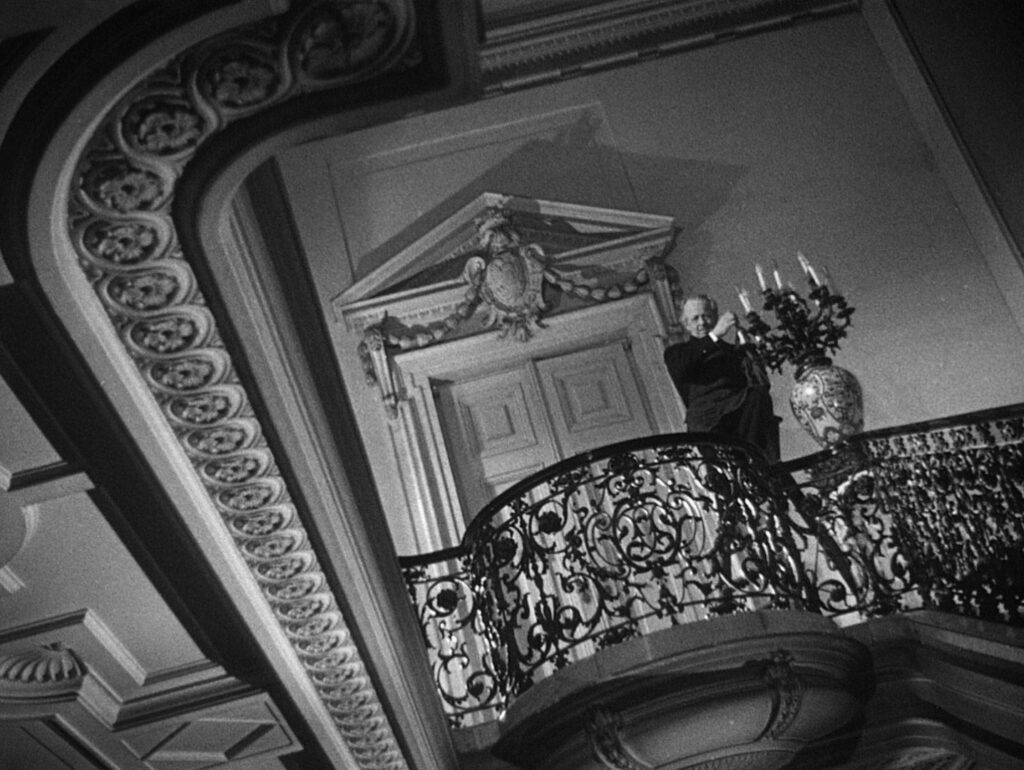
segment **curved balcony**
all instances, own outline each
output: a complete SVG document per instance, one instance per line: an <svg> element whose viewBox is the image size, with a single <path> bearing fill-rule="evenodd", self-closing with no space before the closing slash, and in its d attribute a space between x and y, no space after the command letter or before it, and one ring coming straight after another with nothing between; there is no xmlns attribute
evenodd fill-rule
<svg viewBox="0 0 1024 770"><path fill-rule="evenodd" d="M748 615L765 610L794 610L823 617L831 629L874 617L923 607L1024 625L1024 405L864 434L833 451L770 467L753 447L701 434L662 435L614 445L567 460L525 480L498 497L473 520L459 548L402 560L411 594L419 613L438 688L454 727L495 721L531 688L569 666L594 687L612 668L613 650L643 650L644 665L654 665L649 652L671 635L673 650L690 643L677 630L729 615ZM748 661L776 659L769 639L761 654L747 648ZM551 703L557 688L541 688L532 700ZM767 687L768 711L779 706L778 690ZM835 667L835 683L850 678L846 662ZM563 685L578 699L590 689ZM673 675L693 684L694 672Z"/></svg>

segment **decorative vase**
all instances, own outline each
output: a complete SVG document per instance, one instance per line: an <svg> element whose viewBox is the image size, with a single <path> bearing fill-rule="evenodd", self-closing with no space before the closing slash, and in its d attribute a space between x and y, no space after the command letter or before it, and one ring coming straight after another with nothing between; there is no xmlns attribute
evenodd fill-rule
<svg viewBox="0 0 1024 770"><path fill-rule="evenodd" d="M820 357L798 366L795 375L796 382L790 393L790 403L793 414L804 429L824 448L830 447L859 432L863 427L863 402L861 388L854 375L847 370L832 364L830 358Z"/></svg>

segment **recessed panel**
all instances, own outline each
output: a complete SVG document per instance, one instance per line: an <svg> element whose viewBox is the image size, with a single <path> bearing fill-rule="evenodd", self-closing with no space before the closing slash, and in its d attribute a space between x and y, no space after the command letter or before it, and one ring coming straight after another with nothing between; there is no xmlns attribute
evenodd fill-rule
<svg viewBox="0 0 1024 770"><path fill-rule="evenodd" d="M640 404L631 405L627 400L623 384L613 362L604 361L572 371L552 372L551 383L558 398L567 431L571 433L633 419L633 409Z"/></svg>
<svg viewBox="0 0 1024 770"><path fill-rule="evenodd" d="M600 347L592 348L536 362L538 375L545 396L551 406L551 423L564 457L616 442L648 435L654 432L638 382L637 373L621 340Z"/></svg>
<svg viewBox="0 0 1024 770"><path fill-rule="evenodd" d="M489 379L455 387L453 394L460 406L465 431L482 457L491 456L537 444L537 435L526 404L526 396L521 382L506 384Z"/></svg>

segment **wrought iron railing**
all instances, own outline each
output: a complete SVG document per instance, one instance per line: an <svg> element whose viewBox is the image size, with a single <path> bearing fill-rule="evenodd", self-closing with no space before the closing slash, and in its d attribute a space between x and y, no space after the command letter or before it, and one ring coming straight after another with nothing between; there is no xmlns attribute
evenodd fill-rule
<svg viewBox="0 0 1024 770"><path fill-rule="evenodd" d="M458 549L403 560L409 588L420 618L437 685L453 725L462 726L492 720L521 692L559 668L624 640L667 627L720 615L761 609L790 608L821 613L845 622L927 606L1021 625L1024 614L1024 405L864 434L831 451L772 467L751 446L700 434L663 435L615 445L567 460L527 479L499 496L474 519Z"/></svg>
<svg viewBox="0 0 1024 770"><path fill-rule="evenodd" d="M493 631L480 608L483 587L469 570L467 549L461 547L414 557L403 557L401 561L407 585L420 622L436 685L451 724L457 727L496 719L499 708L507 701L505 681L506 667L499 653Z"/></svg>
<svg viewBox="0 0 1024 770"><path fill-rule="evenodd" d="M855 613L861 617L925 607L1024 626L1024 404L862 434L837 452L817 454L782 466L792 510L814 525L819 557L813 573L818 576L823 605L828 614ZM823 578L831 571L835 580Z"/></svg>

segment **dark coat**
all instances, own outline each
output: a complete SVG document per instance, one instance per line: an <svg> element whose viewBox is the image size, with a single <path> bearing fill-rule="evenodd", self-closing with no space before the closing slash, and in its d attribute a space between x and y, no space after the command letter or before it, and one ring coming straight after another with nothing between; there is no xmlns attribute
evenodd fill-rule
<svg viewBox="0 0 1024 770"><path fill-rule="evenodd" d="M731 344L706 338L695 338L669 346L664 353L665 365L686 407L687 428L692 432L708 432L734 436L749 441L762 449L771 461L779 460L779 442L778 421L773 412L766 372L739 348Z"/></svg>
<svg viewBox="0 0 1024 770"><path fill-rule="evenodd" d="M668 347L664 353L664 359L671 377L687 409L687 426L690 431L711 431L723 417L739 408L744 401L748 383L741 356L735 346L723 341L716 342L709 337L691 339Z"/></svg>

